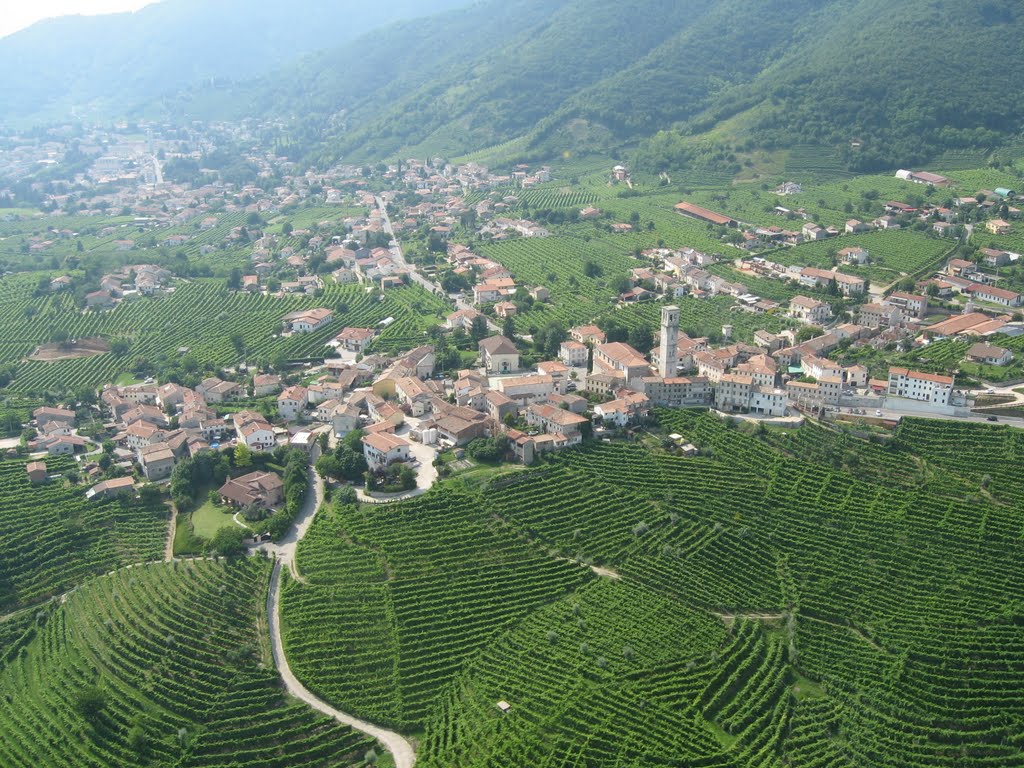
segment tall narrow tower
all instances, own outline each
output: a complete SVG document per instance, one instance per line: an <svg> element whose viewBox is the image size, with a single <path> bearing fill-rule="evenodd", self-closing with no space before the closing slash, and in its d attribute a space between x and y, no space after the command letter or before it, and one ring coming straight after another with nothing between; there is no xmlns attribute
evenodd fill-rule
<svg viewBox="0 0 1024 768"><path fill-rule="evenodd" d="M659 356L659 372L662 377L673 377L677 375L678 361L678 348L677 350L680 315L680 309L676 306L667 306L662 308L661 319Z"/></svg>

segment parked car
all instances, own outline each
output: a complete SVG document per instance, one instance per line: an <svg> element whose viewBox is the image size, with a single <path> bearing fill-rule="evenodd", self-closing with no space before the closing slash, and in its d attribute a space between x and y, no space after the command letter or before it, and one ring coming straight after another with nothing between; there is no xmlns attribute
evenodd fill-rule
<svg viewBox="0 0 1024 768"><path fill-rule="evenodd" d="M987 415L987 421L991 422L995 422L999 420L998 419L997 416L993 415L989 415L988 417Z"/></svg>
<svg viewBox="0 0 1024 768"><path fill-rule="evenodd" d="M876 410L875 412L875 416L877 417L881 417L883 414L881 410Z"/></svg>

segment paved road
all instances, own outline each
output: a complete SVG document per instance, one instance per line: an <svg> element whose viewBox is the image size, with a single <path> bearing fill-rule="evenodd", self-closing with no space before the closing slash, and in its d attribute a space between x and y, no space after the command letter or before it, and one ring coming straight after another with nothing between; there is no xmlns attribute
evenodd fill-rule
<svg viewBox="0 0 1024 768"><path fill-rule="evenodd" d="M293 525L279 543L262 544L259 549L275 554L276 560L273 569L267 600L267 613L273 660L289 693L314 708L353 728L378 740L393 755L396 768L411 768L415 763L415 753L410 743L401 735L378 727L340 711L318 698L302 685L291 671L284 651L280 625L280 576L282 568L287 566L295 578L301 580L295 561L295 555L298 544L308 531L323 500L324 482L310 466L310 488L314 491L308 494L303 509Z"/></svg>
<svg viewBox="0 0 1024 768"><path fill-rule="evenodd" d="M274 565L267 602L267 612L272 645L273 659L289 693L315 709L334 718L338 721L372 737L385 746L393 756L396 768L412 768L415 763L415 753L410 743L400 735L383 729L353 717L332 707L315 696L302 685L291 671L285 655L279 626L280 608L280 591L279 586L282 562L278 561Z"/></svg>
<svg viewBox="0 0 1024 768"><path fill-rule="evenodd" d="M405 258L400 242L395 235L384 201L379 195L375 199L382 216L385 233L390 235L395 244L390 250L399 264L408 268L411 279L432 293L440 295L454 302L457 308L461 310L475 309L472 304L460 298L453 299L445 292L440 284L432 281L423 276L414 264L409 264ZM501 331L500 327L488 318L487 323L488 327L494 334Z"/></svg>

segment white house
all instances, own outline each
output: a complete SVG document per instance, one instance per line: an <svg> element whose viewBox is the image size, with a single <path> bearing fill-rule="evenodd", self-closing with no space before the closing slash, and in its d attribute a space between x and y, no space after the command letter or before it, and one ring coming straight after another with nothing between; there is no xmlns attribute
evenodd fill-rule
<svg viewBox="0 0 1024 768"><path fill-rule="evenodd" d="M397 462L408 461L411 457L410 444L402 438L386 432L379 432L366 435L361 439L364 449L364 455L371 472L383 469Z"/></svg>
<svg viewBox="0 0 1024 768"><path fill-rule="evenodd" d="M940 405L948 405L953 391L954 379L950 377L914 371L902 368L890 368L889 374L888 391L888 396L903 398Z"/></svg>
<svg viewBox="0 0 1024 768"><path fill-rule="evenodd" d="M328 324L333 320L333 314L329 309L321 308L302 310L285 315L282 321L286 332L293 333L308 333Z"/></svg>

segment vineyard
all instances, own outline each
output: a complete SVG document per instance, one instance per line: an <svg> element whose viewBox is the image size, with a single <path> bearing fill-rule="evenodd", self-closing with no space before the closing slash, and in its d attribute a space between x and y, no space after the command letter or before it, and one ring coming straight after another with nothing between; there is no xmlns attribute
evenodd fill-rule
<svg viewBox="0 0 1024 768"><path fill-rule="evenodd" d="M589 320L618 301L610 285L614 280L627 274L637 264L624 249L617 249L602 241L589 242L575 237L556 236L544 238L526 238L488 245L482 248L482 254L496 260L511 270L517 281L529 287L541 285L547 287L551 293L551 304L535 304L531 310L523 315L524 322L539 327L555 319L568 327ZM596 265L603 274L594 277L588 276L585 270L588 263Z"/></svg>
<svg viewBox="0 0 1024 768"><path fill-rule="evenodd" d="M0 763L11 768L43 766L156 766L170 768L306 766L310 767L362 766L373 741L283 695L276 674L269 669L261 618L269 566L252 559L228 565L204 561L156 564L120 570L88 582L52 613L33 617L34 637L7 666L0 662Z"/></svg>
<svg viewBox="0 0 1024 768"><path fill-rule="evenodd" d="M907 419L894 438L872 442L821 427L751 430L730 426L703 411L658 411L662 432L678 432L701 449L698 457L684 458L635 444L616 443L570 452L473 493L451 483L406 506L340 510L319 522L299 552L306 584L291 583L286 592L285 629L305 682L331 698L412 731L426 725L419 756L424 766L765 766L1019 766L1024 758L1024 603L1024 555L1020 547L1024 501L1018 475L1024 456L1024 437L1007 428ZM551 567L566 560L594 564L622 579L568 580Z"/></svg>
<svg viewBox="0 0 1024 768"><path fill-rule="evenodd" d="M314 528L299 549L298 564L309 585L290 581L282 592L282 622L285 646L292 669L305 685L340 708L388 725L414 731L426 720L442 690L467 660L525 615L582 584L587 574L583 570L536 552L481 511L471 496L455 493L433 493L403 505L368 508L362 512L345 506L316 520Z"/></svg>
<svg viewBox="0 0 1024 768"><path fill-rule="evenodd" d="M128 563L158 558L162 553L167 529L167 508L160 502L149 504L128 500L87 500L82 486L71 486L60 476L78 468L72 459L51 457L46 460L50 480L35 486L28 479L24 460L0 461L0 613L17 607L34 603L75 586L88 576Z"/></svg>
<svg viewBox="0 0 1024 768"><path fill-rule="evenodd" d="M407 349L422 343L425 329L437 324L449 309L442 300L415 286L390 290L379 301L357 286L328 285L322 297L289 296L281 298L228 292L220 280L200 280L179 284L172 294L123 302L110 312L79 312L66 296L31 297L32 276L16 276L0 280L0 322L6 330L4 342L0 342L0 363L19 363L10 391L34 394L52 391L74 391L112 381L141 358L154 363L180 358L178 350L185 347L196 360L226 367L240 360L231 338L238 333L244 343L246 359L268 361L281 354L293 359L322 357L326 351L324 344L346 326L373 326L389 316L395 318L374 344L380 352ZM49 340L56 329L64 330L73 338L99 337L129 340L129 351L120 357L111 353L52 362L23 360L37 345ZM280 338L281 318L289 312L320 306L335 310L335 321L315 332Z"/></svg>
<svg viewBox="0 0 1024 768"><path fill-rule="evenodd" d="M832 267L832 255L842 248L857 246L867 249L870 255L870 263L863 267L843 266L842 271L863 276L874 283L887 284L895 281L905 274L916 274L931 266L938 266L953 244L938 238L932 238L916 232L887 230L857 235L848 235L839 239L810 242L791 248L773 252L766 257L787 265L815 266L827 268Z"/></svg>

